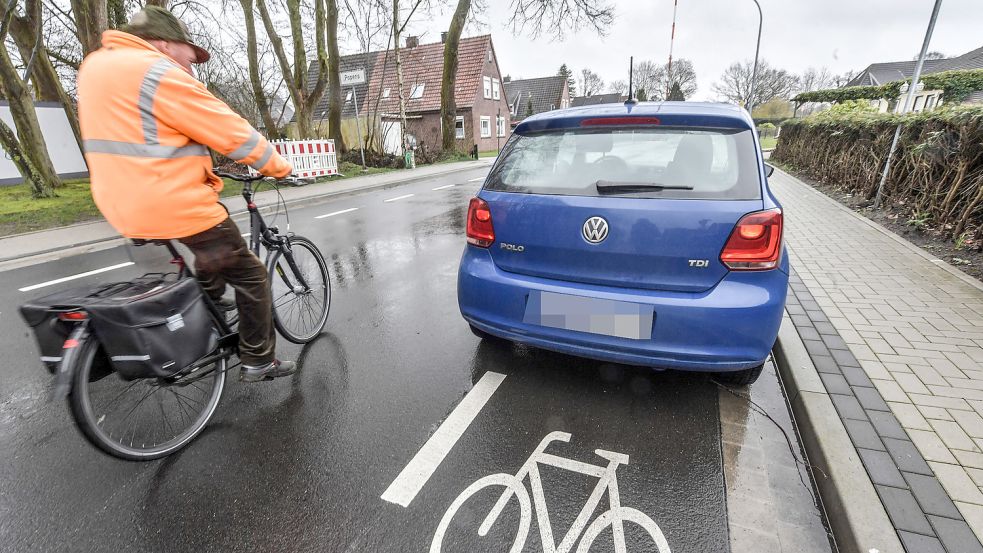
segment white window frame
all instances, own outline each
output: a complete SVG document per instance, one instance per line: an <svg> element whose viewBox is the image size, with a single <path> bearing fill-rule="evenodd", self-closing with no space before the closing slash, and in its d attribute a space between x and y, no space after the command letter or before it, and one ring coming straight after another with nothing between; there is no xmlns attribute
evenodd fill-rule
<svg viewBox="0 0 983 553"><path fill-rule="evenodd" d="M390 88L385 88L382 93L382 98L389 98L391 90Z"/></svg>
<svg viewBox="0 0 983 553"><path fill-rule="evenodd" d="M464 123L464 116L456 116L455 121L455 139L462 140L466 138Z"/></svg>
<svg viewBox="0 0 983 553"><path fill-rule="evenodd" d="M491 82L491 78L487 76L483 76L483 97L487 99L491 99L491 89L492 87Z"/></svg>
<svg viewBox="0 0 983 553"><path fill-rule="evenodd" d="M498 115L496 123L496 132L498 137L505 137L505 118Z"/></svg>
<svg viewBox="0 0 983 553"><path fill-rule="evenodd" d="M499 80L492 78L492 96L494 100L499 100L501 97L500 89L501 89Z"/></svg>
<svg viewBox="0 0 983 553"><path fill-rule="evenodd" d="M425 83L418 83L413 85L411 89L411 93L409 99L417 99L422 98L425 91Z"/></svg>
<svg viewBox="0 0 983 553"><path fill-rule="evenodd" d="M480 116L480 138L489 138L492 136L491 123L491 116Z"/></svg>

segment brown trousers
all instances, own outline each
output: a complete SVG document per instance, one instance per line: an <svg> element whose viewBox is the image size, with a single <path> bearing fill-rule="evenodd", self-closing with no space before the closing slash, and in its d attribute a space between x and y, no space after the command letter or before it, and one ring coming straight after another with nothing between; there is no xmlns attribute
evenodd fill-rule
<svg viewBox="0 0 983 553"><path fill-rule="evenodd" d="M238 228L229 218L215 227L179 240L193 252L196 275L205 290L213 300L221 298L228 283L234 288L239 315L239 355L243 364L256 366L273 362L275 353L275 331L272 318L272 295L267 271L261 260L250 251Z"/></svg>

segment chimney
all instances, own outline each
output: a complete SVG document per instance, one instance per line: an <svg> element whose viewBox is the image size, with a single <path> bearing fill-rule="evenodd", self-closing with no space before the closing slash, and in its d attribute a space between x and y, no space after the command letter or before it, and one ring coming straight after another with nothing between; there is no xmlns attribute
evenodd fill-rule
<svg viewBox="0 0 983 553"><path fill-rule="evenodd" d="M446 43L448 32L444 31L442 32L441 33L441 42L442 44Z"/></svg>
<svg viewBox="0 0 983 553"><path fill-rule="evenodd" d="M419 36L406 36L406 48L413 48L419 46Z"/></svg>
<svg viewBox="0 0 983 553"><path fill-rule="evenodd" d="M503 83L507 83L511 82L511 79L510 75L507 75L502 78Z"/></svg>

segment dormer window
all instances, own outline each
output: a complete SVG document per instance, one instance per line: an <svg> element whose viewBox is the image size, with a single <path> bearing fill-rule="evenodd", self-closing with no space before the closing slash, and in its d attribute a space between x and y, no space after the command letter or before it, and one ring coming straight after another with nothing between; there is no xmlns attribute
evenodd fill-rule
<svg viewBox="0 0 983 553"><path fill-rule="evenodd" d="M425 84L414 84L411 90L410 99L417 99L422 98L423 94L424 94Z"/></svg>

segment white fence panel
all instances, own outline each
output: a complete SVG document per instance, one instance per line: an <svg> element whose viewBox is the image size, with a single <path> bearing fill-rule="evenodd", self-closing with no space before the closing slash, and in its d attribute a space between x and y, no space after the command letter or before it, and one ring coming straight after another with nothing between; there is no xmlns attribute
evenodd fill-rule
<svg viewBox="0 0 983 553"><path fill-rule="evenodd" d="M38 119L52 162L57 173L64 178L80 178L88 175L88 170L64 111L61 105L53 102L35 102L35 108ZM10 152L3 150L0 159L0 185L21 183L23 179L10 157ZM0 100L0 118L13 129L14 125L7 101Z"/></svg>
<svg viewBox="0 0 983 553"><path fill-rule="evenodd" d="M307 178L325 176L338 174L337 154L333 140L288 140L271 142L277 152L287 160L292 166L297 177ZM250 170L254 175L256 171Z"/></svg>

